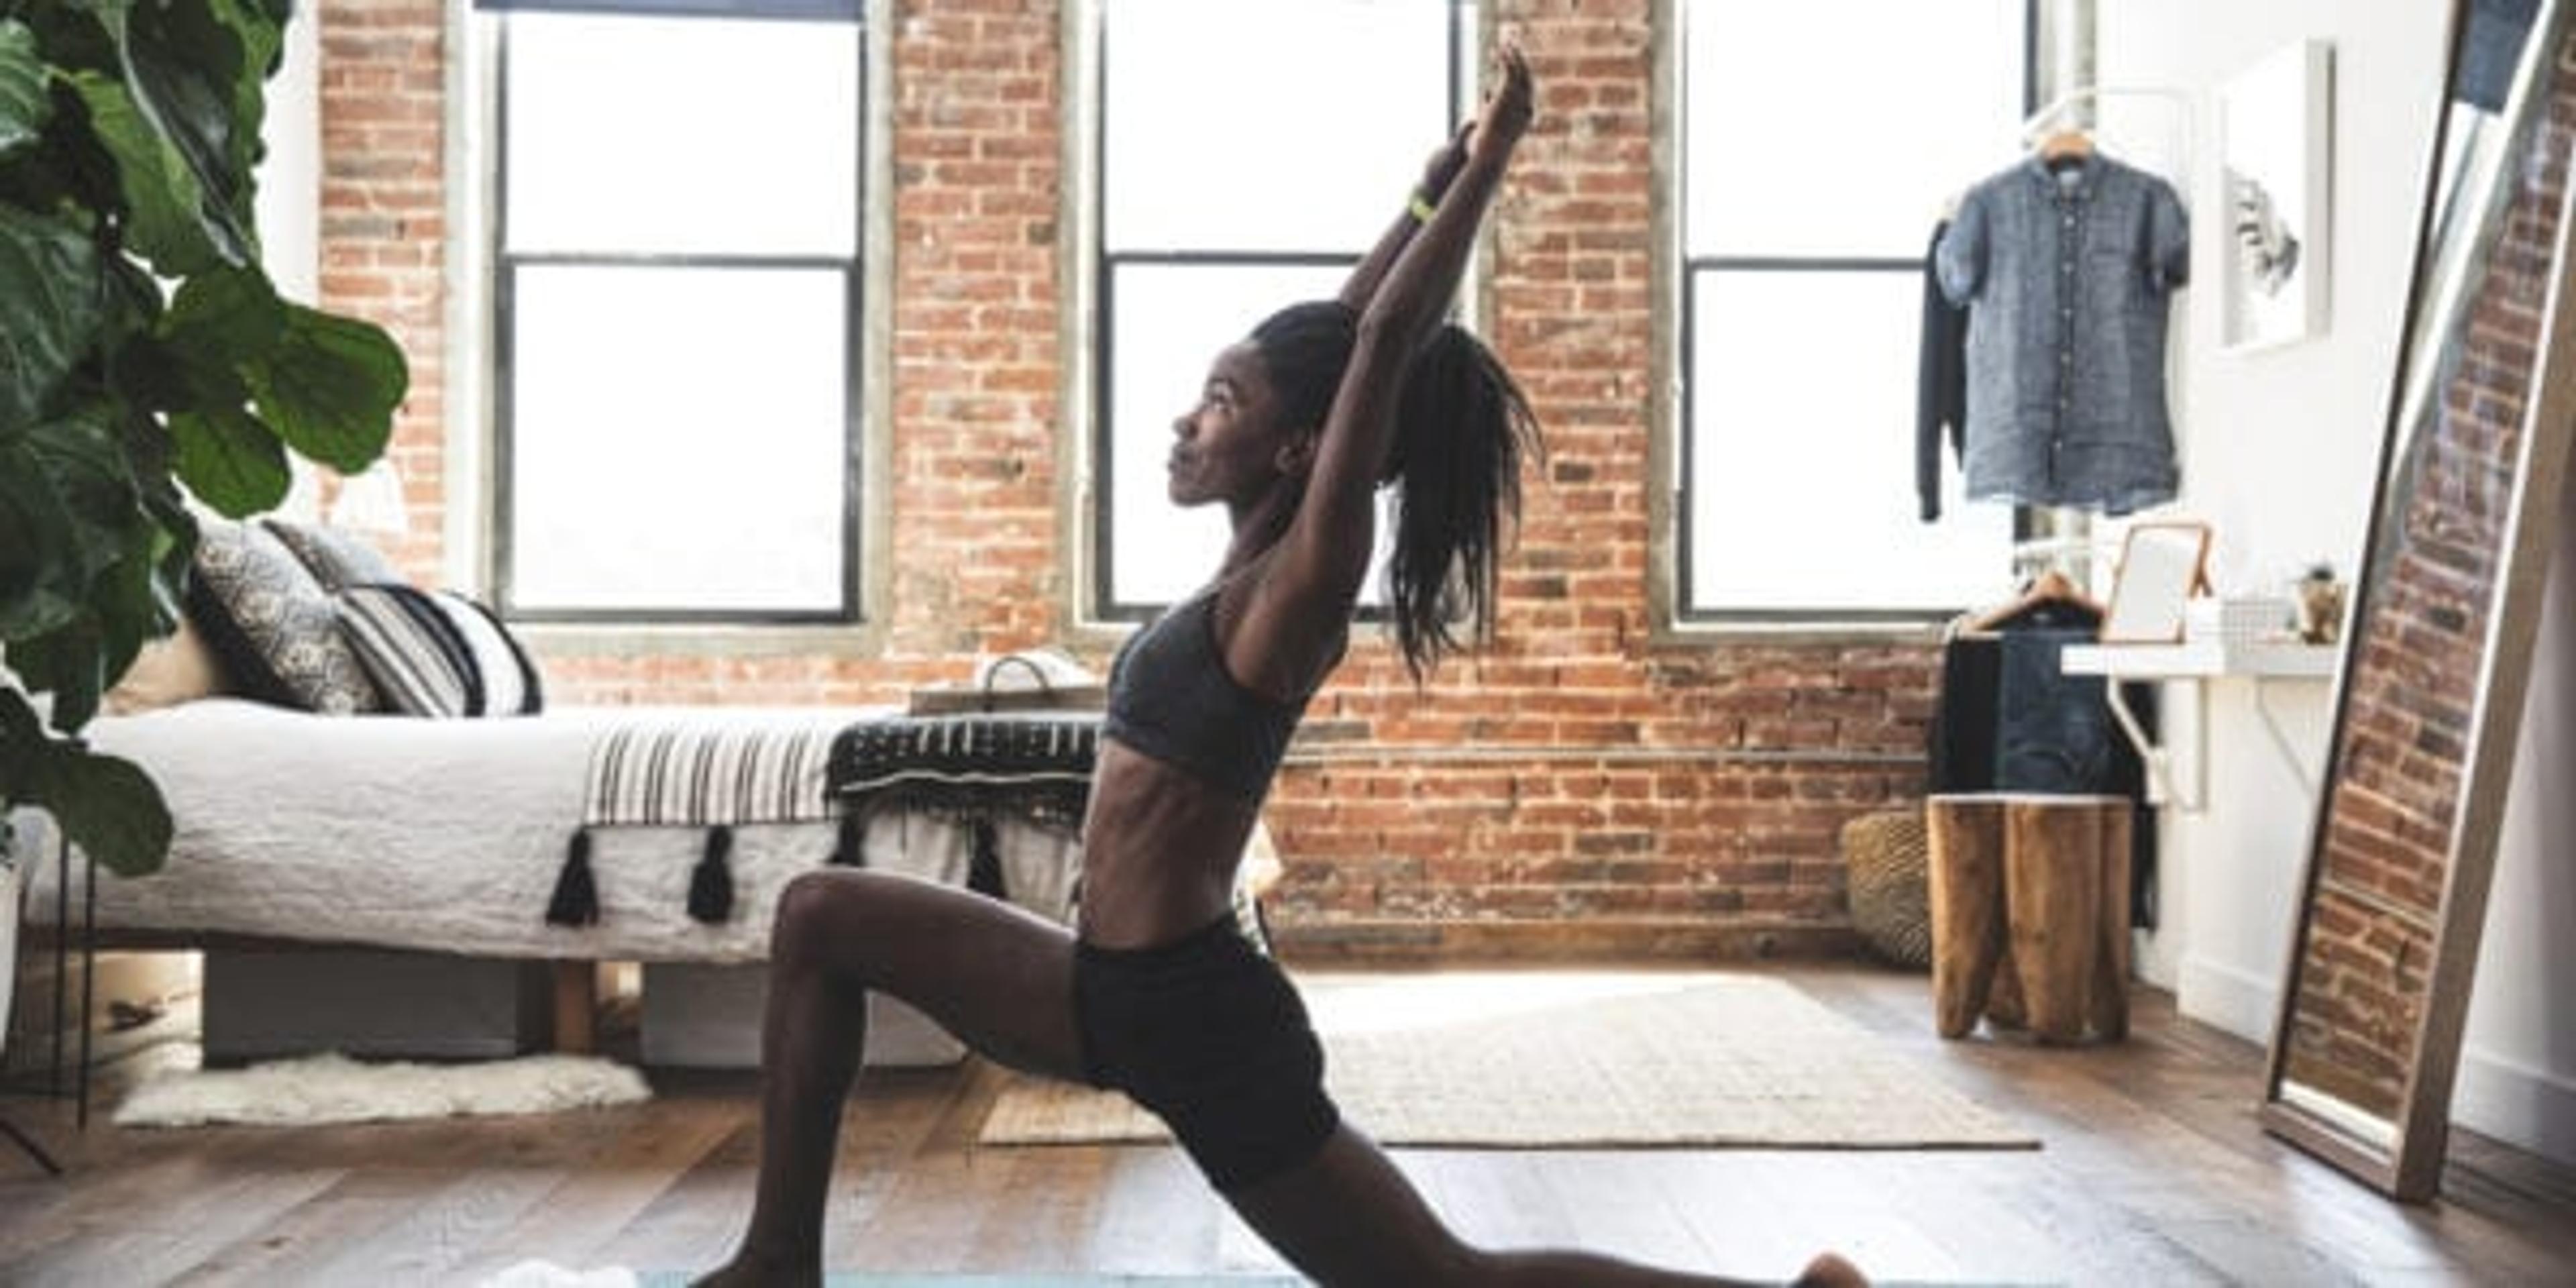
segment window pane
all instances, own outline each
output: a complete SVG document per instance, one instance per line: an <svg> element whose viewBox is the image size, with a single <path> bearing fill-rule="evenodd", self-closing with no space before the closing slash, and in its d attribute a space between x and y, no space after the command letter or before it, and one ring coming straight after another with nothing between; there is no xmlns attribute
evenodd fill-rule
<svg viewBox="0 0 2576 1288"><path fill-rule="evenodd" d="M1206 249L1360 252L1382 231L1450 126L1449 4L1428 0L1111 0L1104 30L1104 243L1109 251Z"/></svg>
<svg viewBox="0 0 2576 1288"><path fill-rule="evenodd" d="M1222 506L1177 509L1168 499L1166 466L1175 420L1193 406L1214 357L1277 309L1300 300L1331 297L1349 273L1347 266L1113 265L1110 279L1108 503L1111 607L1176 603L1207 582L1223 559L1230 529ZM1382 568L1388 528L1381 518L1377 568ZM1379 574L1373 571L1363 602L1376 602Z"/></svg>
<svg viewBox="0 0 2576 1288"><path fill-rule="evenodd" d="M1921 278L1908 272L1702 272L1694 273L1691 329L1690 608L1699 611L1806 609L1952 611L2009 593L2010 508L2000 504L1962 505L1955 468L1944 449L1949 494L1939 523L1921 524L1914 483L1915 393Z"/></svg>
<svg viewBox="0 0 2576 1288"><path fill-rule="evenodd" d="M859 140L860 29L852 24L516 13L506 20L506 226L509 250L662 253L724 251L843 257L856 255Z"/></svg>
<svg viewBox="0 0 2576 1288"><path fill-rule="evenodd" d="M512 320L510 593L514 610L611 609L838 611L843 608L843 517L849 468L846 373L849 277L839 270L530 266L517 269Z"/></svg>
<svg viewBox="0 0 2576 1288"><path fill-rule="evenodd" d="M2023 0L1844 0L1823 4L1759 4L1744 0L1694 0L1686 14L1688 252L1693 255L1920 256L1945 200L2012 161L2018 153L2025 38Z"/></svg>

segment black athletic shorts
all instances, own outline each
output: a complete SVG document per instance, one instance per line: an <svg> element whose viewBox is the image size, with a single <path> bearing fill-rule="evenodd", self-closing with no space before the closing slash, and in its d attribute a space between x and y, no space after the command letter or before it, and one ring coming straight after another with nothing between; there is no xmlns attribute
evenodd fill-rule
<svg viewBox="0 0 2576 1288"><path fill-rule="evenodd" d="M1122 1091L1162 1119L1210 1182L1221 1191L1237 1191L1313 1158L1341 1121L1336 1107L1322 1090L1323 1054L1302 1002L1278 966L1247 943L1230 914L1179 940L1142 949L1110 949L1077 942L1074 969L1076 1019L1085 1079L1094 1086Z"/></svg>

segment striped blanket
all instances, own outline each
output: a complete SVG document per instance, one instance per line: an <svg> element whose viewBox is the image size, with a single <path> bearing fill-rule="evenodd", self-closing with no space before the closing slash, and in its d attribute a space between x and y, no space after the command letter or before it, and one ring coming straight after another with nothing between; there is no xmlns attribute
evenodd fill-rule
<svg viewBox="0 0 2576 1288"><path fill-rule="evenodd" d="M835 812L823 778L833 744L843 729L776 724L764 727L690 726L631 726L613 731L594 745L589 768L583 822L585 826L648 825L652 826L811 821L832 817Z"/></svg>
<svg viewBox="0 0 2576 1288"><path fill-rule="evenodd" d="M909 718L853 725L833 742L826 778L828 790L854 820L879 810L917 811L947 818L971 829L969 888L1006 898L996 821L1007 816L1066 832L1078 831L1086 812L1101 723L1097 713L1030 712Z"/></svg>
<svg viewBox="0 0 2576 1288"><path fill-rule="evenodd" d="M589 853L595 829L621 826L704 827L708 835L691 878L688 911L701 922L720 923L732 915L733 887L729 861L736 825L840 820L834 864L860 865L864 819L877 810L900 809L936 814L974 829L970 887L1003 896L995 820L1008 816L1071 832L1081 825L1097 746L1098 716L1062 713L874 719L853 723L744 718L733 712L701 721L640 723L611 730L592 745L582 816L546 912L548 922L569 926L595 925L600 914Z"/></svg>

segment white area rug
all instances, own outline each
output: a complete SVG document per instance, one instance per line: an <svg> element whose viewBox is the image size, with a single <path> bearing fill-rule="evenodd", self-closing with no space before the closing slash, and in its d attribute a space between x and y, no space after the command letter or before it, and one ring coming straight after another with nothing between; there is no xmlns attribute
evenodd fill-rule
<svg viewBox="0 0 2576 1288"><path fill-rule="evenodd" d="M596 1057L545 1055L470 1064L365 1063L335 1053L227 1070L171 1070L153 1075L128 1096L113 1117L119 1126L191 1126L204 1124L303 1125L478 1115L530 1114L648 1100L651 1091L635 1069Z"/></svg>
<svg viewBox="0 0 2576 1288"><path fill-rule="evenodd" d="M1383 1142L1400 1145L1517 1147L2008 1148L2037 1146L2034 1136L1946 1087L1932 1072L1788 984L1760 977L1704 973L1442 972L1405 975L1300 975L1299 983L1327 1050L1327 1087L1351 1123ZM1160 1122L1118 1094L1015 1076L985 1121L982 1144L1143 1142L1169 1139Z"/></svg>

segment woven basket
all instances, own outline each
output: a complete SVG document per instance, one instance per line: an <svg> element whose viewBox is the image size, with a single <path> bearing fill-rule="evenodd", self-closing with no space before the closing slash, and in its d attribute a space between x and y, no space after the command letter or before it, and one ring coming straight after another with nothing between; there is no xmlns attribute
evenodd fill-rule
<svg viewBox="0 0 2576 1288"><path fill-rule="evenodd" d="M1895 964L1924 970L1930 966L1926 823L1921 808L1870 815L1848 821L1841 834L1848 875L1848 895L1854 926L1877 954Z"/></svg>

